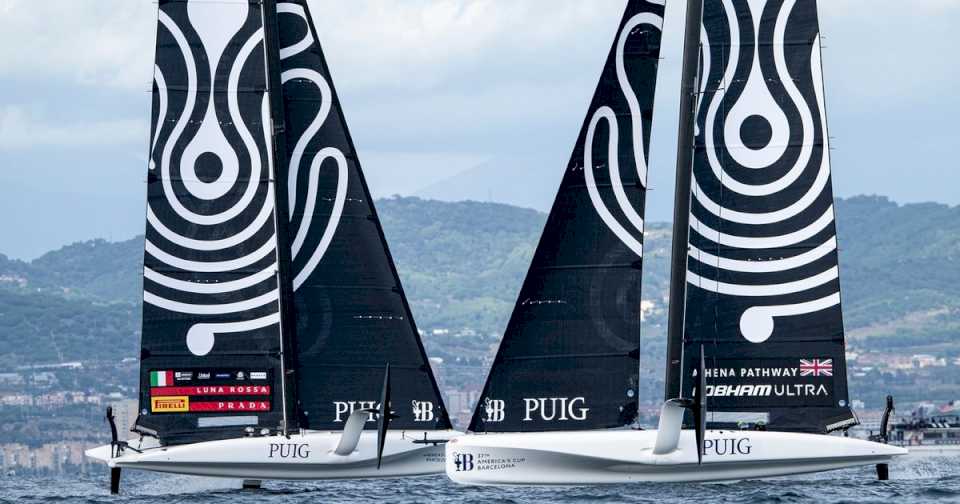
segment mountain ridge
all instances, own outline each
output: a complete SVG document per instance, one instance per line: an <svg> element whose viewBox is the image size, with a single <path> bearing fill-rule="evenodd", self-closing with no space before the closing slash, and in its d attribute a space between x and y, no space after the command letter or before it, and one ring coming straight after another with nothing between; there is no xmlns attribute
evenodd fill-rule
<svg viewBox="0 0 960 504"><path fill-rule="evenodd" d="M545 221L545 213L504 204L469 201L452 203L409 197L380 198L375 204L420 329L469 330L480 336L475 341L443 339L435 346L437 355L450 358L468 354L478 357L495 345L511 311ZM841 251L841 276L848 341L854 346L929 350L960 356L955 334L960 330L960 208L934 203L901 205L881 196L860 196L836 200ZM60 359L74 360L92 358L106 351L135 355L138 342L143 237L114 242L98 239L70 244L28 262L0 256L0 359L0 366ZM649 313L645 312L644 337L658 352L664 337L671 233L669 224L649 223L647 232L643 298L650 301Z"/></svg>

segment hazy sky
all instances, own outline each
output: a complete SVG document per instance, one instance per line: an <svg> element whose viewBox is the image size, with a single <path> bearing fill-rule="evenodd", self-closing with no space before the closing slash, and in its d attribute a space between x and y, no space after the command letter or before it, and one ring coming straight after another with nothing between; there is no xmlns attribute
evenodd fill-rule
<svg viewBox="0 0 960 504"><path fill-rule="evenodd" d="M579 129L624 6L625 0L311 0L312 11L374 195L416 194L473 167L472 180L492 166L522 171L526 191L485 189L467 196L542 207L552 198ZM96 237L123 239L142 232L151 75L157 6L150 0L0 0L0 253L28 259L66 243ZM932 200L960 204L960 178L955 155L960 136L957 132L960 31L960 0L821 0L827 100L837 195L879 193L903 202ZM669 0L651 158L650 219L665 220L670 216L684 1Z"/></svg>

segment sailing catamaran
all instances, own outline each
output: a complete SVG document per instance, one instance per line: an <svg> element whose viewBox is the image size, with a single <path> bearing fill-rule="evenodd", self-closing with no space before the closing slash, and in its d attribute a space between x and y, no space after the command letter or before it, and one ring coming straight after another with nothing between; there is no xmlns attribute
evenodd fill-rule
<svg viewBox="0 0 960 504"><path fill-rule="evenodd" d="M450 441L446 448L447 475L464 484L549 484L727 480L778 476L876 464L879 476L886 479L889 459L907 453L902 448L827 434L849 428L858 422L848 402L835 227L816 0L692 0L688 2L679 144L665 398L657 430L641 430L636 426L639 383L640 294L644 211L649 137L665 0L630 0L548 220L469 429L473 433Z"/></svg>
<svg viewBox="0 0 960 504"><path fill-rule="evenodd" d="M453 432L382 232L305 0L224 1L160 0L159 5L145 237L140 413L133 430L138 438L124 442L114 433L114 442L87 453L113 467L112 490L119 485L120 468L252 479L305 479L397 476L443 472L443 443Z"/></svg>

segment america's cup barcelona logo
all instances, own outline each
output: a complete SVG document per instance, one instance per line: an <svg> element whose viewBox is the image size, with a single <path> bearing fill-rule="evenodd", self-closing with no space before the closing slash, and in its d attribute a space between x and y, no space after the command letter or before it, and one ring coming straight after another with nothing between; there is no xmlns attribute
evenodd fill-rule
<svg viewBox="0 0 960 504"><path fill-rule="evenodd" d="M505 419L505 401L487 398L484 398L483 407L485 415L485 421L494 423L501 422Z"/></svg>
<svg viewBox="0 0 960 504"><path fill-rule="evenodd" d="M412 400L412 410L415 422L429 422L434 420L435 416L433 403L429 401L422 401Z"/></svg>

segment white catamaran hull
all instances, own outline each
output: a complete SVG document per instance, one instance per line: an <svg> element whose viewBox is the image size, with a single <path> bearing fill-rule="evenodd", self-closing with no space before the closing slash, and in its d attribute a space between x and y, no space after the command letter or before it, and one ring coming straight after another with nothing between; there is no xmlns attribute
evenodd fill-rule
<svg viewBox="0 0 960 504"><path fill-rule="evenodd" d="M423 444L424 437L431 441L446 440L461 434L455 431L388 431L380 469L377 468L377 432L364 431L355 450L350 455L338 455L333 452L342 436L341 432L308 432L304 435L253 437L205 442L161 448L147 439L142 447L136 442L130 442L132 447L141 449L143 454L127 448L120 457L111 458L109 444L86 451L87 456L105 462L111 467L203 476L268 480L272 479L293 480L368 478L381 478L442 473L444 469L444 452L442 444Z"/></svg>
<svg viewBox="0 0 960 504"><path fill-rule="evenodd" d="M657 431L612 430L608 431L522 433L492 433L463 436L450 441L446 448L446 473L456 483L478 485L526 485L715 481L764 478L825 471L849 467L885 463L895 456L907 454L902 448L843 437L807 434L755 431L706 431L703 465L697 463L695 433L683 430L678 450L664 455L653 455Z"/></svg>

